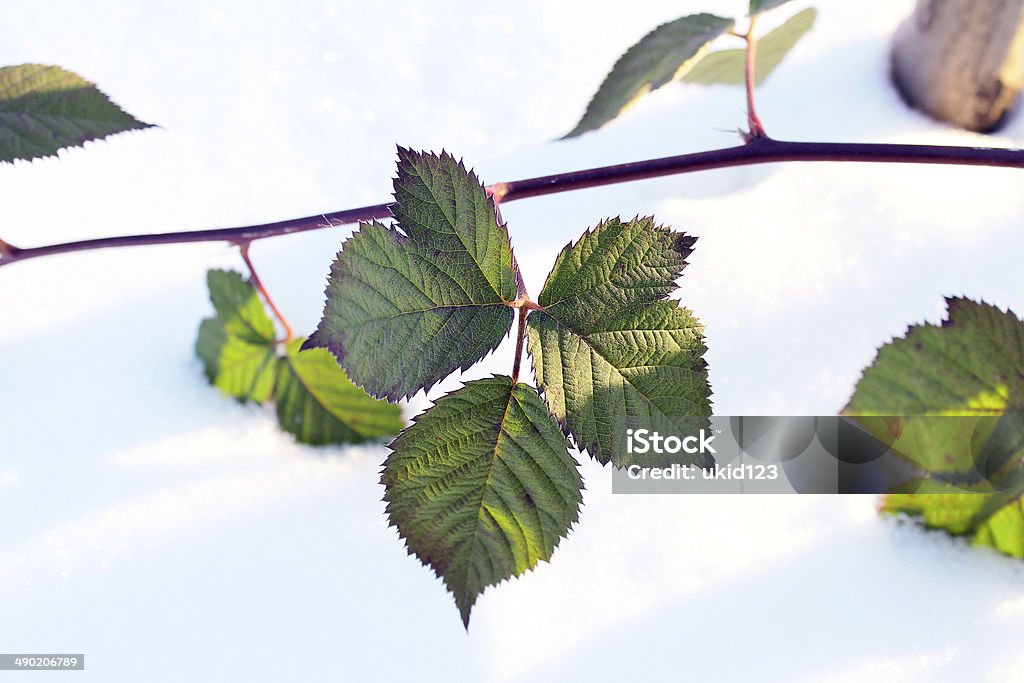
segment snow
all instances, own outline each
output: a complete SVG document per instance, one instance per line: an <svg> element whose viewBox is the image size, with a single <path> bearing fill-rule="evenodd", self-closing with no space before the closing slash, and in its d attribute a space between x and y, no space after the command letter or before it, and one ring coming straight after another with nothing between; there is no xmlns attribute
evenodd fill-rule
<svg viewBox="0 0 1024 683"><path fill-rule="evenodd" d="M309 449L277 431L270 411L233 404L206 385L192 350L198 321L209 313L203 276L208 267L243 267L232 248L210 244L80 253L0 268L0 605L0 651L86 653L85 673L32 673L31 680L384 680L496 681L737 679L784 680L1024 680L1017 635L1024 624L1024 570L1018 563L874 514L874 497L611 496L609 473L587 461L582 519L548 564L481 597L467 635L442 584L408 555L384 517L378 475L383 447ZM93 79L130 112L161 127L61 153L59 159L0 166L0 236L21 246L110 234L244 225L387 200L396 144L461 154L489 182L735 144L743 97L735 88L667 86L605 130L565 144L550 141L569 130L617 54L656 24L694 11L741 12L741 2L549 3L254 3L38 2L14 0L0 8L0 63L55 62ZM706 322L716 411L721 414L830 414L841 408L878 345L916 321L941 319L944 295L966 295L1024 310L1019 264L1024 242L1019 170L793 163L725 170L509 203L503 210L531 291L536 293L560 246L605 216L643 214L700 236L679 295ZM905 108L886 82L887 41L912 2L826 0L817 25L760 91L759 110L770 133L779 138L1024 146L1024 116L993 137L949 129ZM320 316L323 281L346 227L261 242L252 249L263 279L297 328L310 331ZM508 371L513 351L507 343L466 378ZM421 396L407 408L411 415L428 404ZM430 395L459 386L455 376Z"/></svg>

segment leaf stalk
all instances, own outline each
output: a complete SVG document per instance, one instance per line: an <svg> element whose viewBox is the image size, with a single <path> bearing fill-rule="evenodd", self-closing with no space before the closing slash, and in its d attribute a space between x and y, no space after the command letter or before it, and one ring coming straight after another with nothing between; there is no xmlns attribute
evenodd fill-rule
<svg viewBox="0 0 1024 683"><path fill-rule="evenodd" d="M254 287L258 290L280 324L285 334L284 342L287 344L294 340L295 336L293 329L287 321L273 300L268 291L260 279L249 255L250 241L243 241L238 244L241 256L250 273L250 279Z"/></svg>
<svg viewBox="0 0 1024 683"><path fill-rule="evenodd" d="M518 321L516 347L512 373L512 381L513 387L518 383L519 379L525 343L526 329L527 318L531 309L524 306L518 307Z"/></svg>
<svg viewBox="0 0 1024 683"><path fill-rule="evenodd" d="M747 32L742 36L746 42L745 65L745 85L747 106L748 129L743 135L745 141L749 142L754 139L767 137L764 127L756 111L755 93L756 79L757 39L754 34L756 16L751 16Z"/></svg>

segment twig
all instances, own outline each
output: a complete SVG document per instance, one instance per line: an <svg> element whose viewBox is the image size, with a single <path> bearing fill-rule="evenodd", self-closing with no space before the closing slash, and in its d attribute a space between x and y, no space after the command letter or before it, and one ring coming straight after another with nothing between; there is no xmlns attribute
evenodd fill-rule
<svg viewBox="0 0 1024 683"><path fill-rule="evenodd" d="M502 198L502 203L533 197L658 177L730 167L779 162L850 162L936 164L1024 168L1024 150L1011 149L895 144L790 142L761 137L752 139L740 146L582 170L498 184L491 186ZM0 267L42 256L96 249L180 243L222 241L238 243L363 221L390 218L390 203L369 206L274 223L234 228L118 236L18 249L10 256L0 259Z"/></svg>

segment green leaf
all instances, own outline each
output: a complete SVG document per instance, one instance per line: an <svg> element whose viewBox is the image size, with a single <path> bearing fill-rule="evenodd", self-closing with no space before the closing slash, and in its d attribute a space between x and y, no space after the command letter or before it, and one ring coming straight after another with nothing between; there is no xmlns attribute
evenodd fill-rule
<svg viewBox="0 0 1024 683"><path fill-rule="evenodd" d="M582 484L575 461L567 452L567 442L532 386L513 384L510 377L497 376L467 383L462 389L441 398L395 440L382 474L389 518L416 557L436 572L450 590L467 628L472 606L485 588L533 568L541 560L547 560L578 518Z"/></svg>
<svg viewBox="0 0 1024 683"><path fill-rule="evenodd" d="M243 401L266 402L271 396L278 362L275 344L273 323L264 310L256 289L237 272L210 270L207 277L210 298L218 315L201 323L196 346L196 352L211 383L225 393Z"/></svg>
<svg viewBox="0 0 1024 683"><path fill-rule="evenodd" d="M1024 456L1024 323L1011 312L961 298L947 299L948 316L940 325L917 325L909 328L905 336L882 347L873 363L864 372L844 413L854 416L872 432L880 434L884 423L895 436L892 448L917 463L930 475L916 490L886 496L883 511L908 513L922 518L926 524L956 534L969 534L975 543L989 545L1016 557L1024 556L1024 522L1020 500L1024 492L1021 464Z"/></svg>
<svg viewBox="0 0 1024 683"><path fill-rule="evenodd" d="M780 6L790 1L788 0L750 0L749 5L749 15L751 16L765 12Z"/></svg>
<svg viewBox="0 0 1024 683"><path fill-rule="evenodd" d="M573 436L577 444L601 462L623 466L635 461L626 450L627 428L643 428L676 435L702 424L701 418L710 415L710 391L704 359L703 329L691 313L666 297L673 291L696 239L653 224L653 218L637 218L625 224L618 219L607 220L562 250L538 300L542 309L528 314L528 346L537 380L553 415ZM705 466L711 462L710 456L698 455L688 461Z"/></svg>
<svg viewBox="0 0 1024 683"><path fill-rule="evenodd" d="M275 339L275 331L273 321L267 314L257 290L251 282L235 271L215 270L207 272L207 281L210 298L219 319L223 322L226 332L252 344L272 344Z"/></svg>
<svg viewBox="0 0 1024 683"><path fill-rule="evenodd" d="M987 546L1013 557L1024 559L1024 485L1019 469L1006 479L1002 491L995 493L964 493L964 487L931 480L924 481L914 493L889 494L885 497L881 510L890 514L905 514L919 519L928 527L942 530L954 535L968 537L974 545Z"/></svg>
<svg viewBox="0 0 1024 683"><path fill-rule="evenodd" d="M195 351L203 363L205 372L210 382L224 393L241 400L262 403L268 400L272 394L277 361L277 355L273 344L252 344L228 333L222 321L217 318L202 320Z"/></svg>
<svg viewBox="0 0 1024 683"><path fill-rule="evenodd" d="M350 382L331 354L325 349L300 350L302 339L288 344L285 356L279 364L276 385L277 412L282 429L294 435L300 442L309 444L356 443L397 434L402 428L401 412L399 407L371 397Z"/></svg>
<svg viewBox="0 0 1024 683"><path fill-rule="evenodd" d="M1024 410L1024 324L1010 311L1005 312L991 305L960 298L949 298L947 302L948 316L940 325L916 325L909 328L904 338L894 340L881 348L871 366L865 370L844 413L851 415L919 416L924 415L999 415L1009 410Z"/></svg>
<svg viewBox="0 0 1024 683"><path fill-rule="evenodd" d="M61 148L81 145L86 141L103 138L120 132L151 127L126 113L111 101L92 83L60 67L34 64L0 67L0 161L26 160L53 155Z"/></svg>
<svg viewBox="0 0 1024 683"><path fill-rule="evenodd" d="M579 123L563 139L571 138L599 128L613 120L644 95L684 76L700 59L712 41L730 29L735 24L733 20L709 14L698 14L681 18L658 27L643 38L620 57L593 97Z"/></svg>
<svg viewBox="0 0 1024 683"><path fill-rule="evenodd" d="M758 40L757 44L755 76L758 85L764 82L805 33L813 27L817 14L815 9L809 8L793 16L783 24ZM687 83L741 85L745 84L745 70L746 58L744 49L732 49L709 53L681 79Z"/></svg>
<svg viewBox="0 0 1024 683"><path fill-rule="evenodd" d="M520 286L506 228L497 222L495 206L476 176L445 152L439 156L400 149L393 212L402 231L375 223L364 224L345 244L334 263L328 283L323 318L305 348L325 347L334 353L351 380L374 395L395 400L429 387L458 369L465 370L495 348L510 330L514 313L508 304L519 296Z"/></svg>

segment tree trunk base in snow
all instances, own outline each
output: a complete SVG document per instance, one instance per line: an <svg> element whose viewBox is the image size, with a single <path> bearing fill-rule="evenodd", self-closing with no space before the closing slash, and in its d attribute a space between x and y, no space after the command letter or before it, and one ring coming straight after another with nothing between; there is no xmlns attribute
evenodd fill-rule
<svg viewBox="0 0 1024 683"><path fill-rule="evenodd" d="M1012 107L1024 82L1024 0L919 0L914 13L902 24L895 37L892 52L892 77L903 97L913 106L940 120L975 131L990 131L998 126Z"/></svg>

